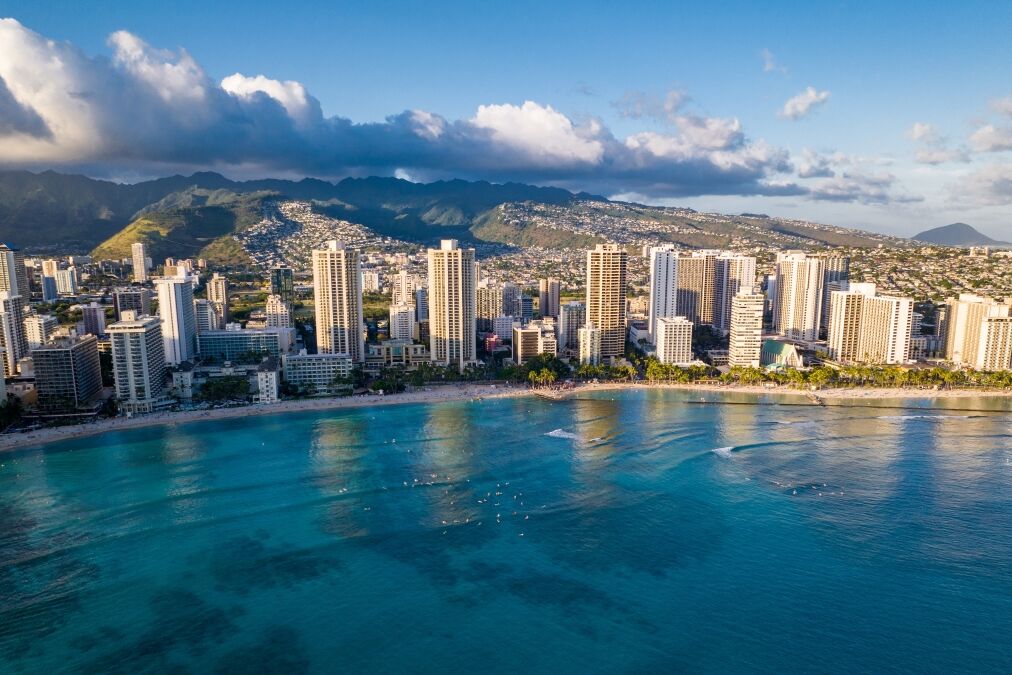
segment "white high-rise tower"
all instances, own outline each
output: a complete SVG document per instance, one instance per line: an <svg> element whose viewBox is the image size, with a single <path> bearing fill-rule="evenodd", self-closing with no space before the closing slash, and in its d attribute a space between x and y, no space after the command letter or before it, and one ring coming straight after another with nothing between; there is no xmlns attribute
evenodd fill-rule
<svg viewBox="0 0 1012 675"><path fill-rule="evenodd" d="M312 252L317 344L319 354L347 354L355 364L365 360L360 259L358 250L348 248L341 242L329 241L326 248Z"/></svg>
<svg viewBox="0 0 1012 675"><path fill-rule="evenodd" d="M457 366L461 371L467 365L476 361L476 277L474 249L461 249L456 240L442 240L440 249L428 249L428 301L431 361L435 363Z"/></svg>

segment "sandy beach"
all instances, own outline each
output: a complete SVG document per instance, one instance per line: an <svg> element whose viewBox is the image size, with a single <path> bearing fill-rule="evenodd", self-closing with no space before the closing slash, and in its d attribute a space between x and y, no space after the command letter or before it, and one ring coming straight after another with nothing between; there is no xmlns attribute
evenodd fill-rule
<svg viewBox="0 0 1012 675"><path fill-rule="evenodd" d="M813 392L785 387L766 387L759 385L682 384L634 382L583 383L571 389L546 393L520 385L487 384L473 383L430 386L399 394L292 400L277 403L202 410L163 412L129 418L123 417L104 419L82 424L40 429L25 433L0 434L0 452L113 431L147 427L291 412L334 410L396 404L428 403L538 395L559 399L575 397L582 393L639 389L667 389L727 394L768 395L796 397L798 404L817 405L819 401L865 401L869 403L886 399L909 399L1012 398L1011 391L965 389L829 388Z"/></svg>

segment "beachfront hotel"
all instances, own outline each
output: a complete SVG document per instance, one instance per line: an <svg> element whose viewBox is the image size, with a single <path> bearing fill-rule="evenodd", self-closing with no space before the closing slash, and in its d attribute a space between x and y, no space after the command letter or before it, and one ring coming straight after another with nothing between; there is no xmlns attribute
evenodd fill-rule
<svg viewBox="0 0 1012 675"><path fill-rule="evenodd" d="M855 363L898 364L908 363L910 357L913 316L913 300L909 298L899 298L876 295L876 284L866 283L849 284L848 291L831 291L829 328L827 345L830 356L837 361Z"/></svg>
<svg viewBox="0 0 1012 675"><path fill-rule="evenodd" d="M557 324L557 338L560 351L578 349L579 343L579 329L586 324L586 308L584 303L579 301L570 301L560 307L560 315Z"/></svg>
<svg viewBox="0 0 1012 675"><path fill-rule="evenodd" d="M579 363L582 365L599 365L601 361L602 332L593 323L588 323L581 327L578 332L579 352Z"/></svg>
<svg viewBox="0 0 1012 675"><path fill-rule="evenodd" d="M1003 370L1012 367L1012 353L1008 353L1003 335L1007 328L1003 319L1012 316L1012 306L973 294L965 293L946 302L944 318L939 321L938 328L941 335L946 336L945 357L955 365L971 367L982 370Z"/></svg>
<svg viewBox="0 0 1012 675"><path fill-rule="evenodd" d="M514 325L512 333L513 362L519 365L527 362L537 355L546 354L552 356L557 356L557 341L555 331L555 321L549 317L541 320L532 321L525 326Z"/></svg>
<svg viewBox="0 0 1012 675"><path fill-rule="evenodd" d="M759 367L761 362L762 332L765 297L762 292L753 286L741 286L732 301L729 334L728 365L732 367Z"/></svg>
<svg viewBox="0 0 1012 675"><path fill-rule="evenodd" d="M355 363L362 363L365 359L365 350L362 326L363 322L360 255L358 251L347 247L344 242L328 241L325 248L312 251L313 282L315 306L317 349L320 354L346 354Z"/></svg>
<svg viewBox="0 0 1012 675"><path fill-rule="evenodd" d="M177 365L185 361L192 361L196 355L196 341L197 327L195 309L193 298L193 286L189 275L184 271L177 276L156 278L154 282L158 301L158 313L160 318L165 360L168 365Z"/></svg>
<svg viewBox="0 0 1012 675"><path fill-rule="evenodd" d="M678 253L673 244L649 248L649 290L648 329L652 343L656 341L656 322L661 318L673 317L677 315L677 295Z"/></svg>
<svg viewBox="0 0 1012 675"><path fill-rule="evenodd" d="M600 333L600 360L623 356L626 336L626 295L628 254L618 244L598 244L595 249L587 252L586 293L586 310L588 323L592 323Z"/></svg>
<svg viewBox="0 0 1012 675"><path fill-rule="evenodd" d="M811 257L800 251L778 252L776 263L776 293L773 303L773 324L776 331L790 339L812 342L818 339L819 335L825 262L822 258Z"/></svg>
<svg viewBox="0 0 1012 675"><path fill-rule="evenodd" d="M428 273L430 352L432 362L446 366L455 366L461 370L477 361L476 330L476 277L474 249L462 249L456 240L442 240L439 249L427 249Z"/></svg>
<svg viewBox="0 0 1012 675"><path fill-rule="evenodd" d="M229 285L226 277L216 272L207 283L207 299L212 305L218 317L218 327L223 328L229 321L229 306L228 291Z"/></svg>
<svg viewBox="0 0 1012 675"><path fill-rule="evenodd" d="M120 321L111 325L107 328L110 337L116 396L121 408L128 413L147 413L152 411L157 403L165 397L165 376L166 368L164 348L161 332L161 323L157 317L135 315L128 311Z"/></svg>
<svg viewBox="0 0 1012 675"><path fill-rule="evenodd" d="M90 406L102 391L102 380L97 339L93 334L58 339L31 351L35 376L38 407L45 412L71 412Z"/></svg>
<svg viewBox="0 0 1012 675"><path fill-rule="evenodd" d="M714 261L714 295L713 326L724 335L728 335L731 330L732 307L741 287L751 288L755 282L756 276L756 258L749 256L745 256L723 251Z"/></svg>
<svg viewBox="0 0 1012 675"><path fill-rule="evenodd" d="M142 283L148 281L148 259L149 259L147 247L144 243L136 242L131 245L131 253L133 269L133 277L135 282Z"/></svg>
<svg viewBox="0 0 1012 675"><path fill-rule="evenodd" d="M5 378L14 377L18 370L18 361L28 353L28 345L25 334L23 309L24 305L22 296L6 291L0 291L0 356L3 362L3 373Z"/></svg>

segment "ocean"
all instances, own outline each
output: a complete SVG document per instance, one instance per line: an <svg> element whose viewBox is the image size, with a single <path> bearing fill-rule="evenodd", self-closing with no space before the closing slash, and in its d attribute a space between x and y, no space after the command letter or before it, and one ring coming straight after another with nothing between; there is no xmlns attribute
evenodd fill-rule
<svg viewBox="0 0 1012 675"><path fill-rule="evenodd" d="M525 398L377 407L169 425L93 436L0 454L0 673L322 672L518 673L527 672L1008 672L1012 670L1012 418L1007 402L982 399L894 401L837 406L785 405L786 399L652 390L587 394L562 402Z"/></svg>

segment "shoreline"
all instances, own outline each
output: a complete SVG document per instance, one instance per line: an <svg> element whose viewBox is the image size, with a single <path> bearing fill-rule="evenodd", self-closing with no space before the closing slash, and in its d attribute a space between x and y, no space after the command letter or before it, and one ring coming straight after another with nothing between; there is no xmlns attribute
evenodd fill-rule
<svg viewBox="0 0 1012 675"><path fill-rule="evenodd" d="M331 398L289 400L273 404L257 404L216 409L153 413L129 418L123 417L109 418L90 423L40 429L24 433L0 434L0 452L47 444L110 432L148 427L286 413L310 412L403 404L427 404L475 399L491 399L536 396L557 400L566 400L583 393L611 391L666 389L724 394L767 395L787 396L799 399L799 404L816 406L826 401L865 401L871 403L888 399L953 399L976 398L1012 399L1012 391L981 391L969 389L915 389L860 387L856 388L831 388L815 391L757 385L735 385L680 383L607 382L595 384L586 383L567 390L545 392L518 385L466 383L431 386L400 394Z"/></svg>

